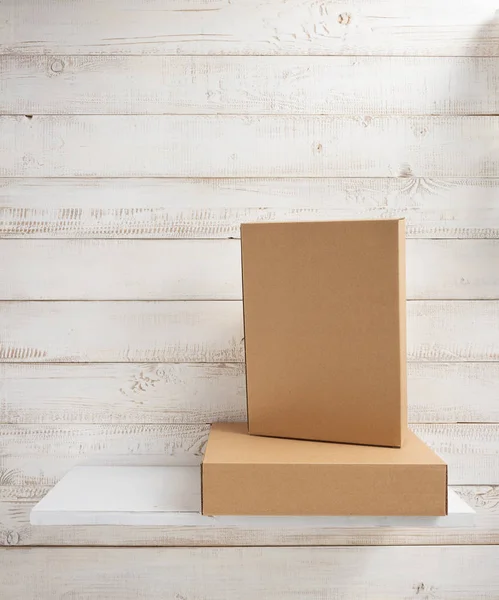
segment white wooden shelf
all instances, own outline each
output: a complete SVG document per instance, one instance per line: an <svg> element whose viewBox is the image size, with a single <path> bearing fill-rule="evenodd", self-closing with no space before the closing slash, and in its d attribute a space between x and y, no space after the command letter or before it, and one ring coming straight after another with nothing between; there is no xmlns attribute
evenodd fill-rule
<svg viewBox="0 0 499 600"><path fill-rule="evenodd" d="M282 528L291 527L331 527L335 528L370 527L459 527L473 525L474 510L449 489L449 515L445 517L404 517L328 516L295 517L235 516L210 517L201 515L201 479L200 466L81 466L72 469L31 511L31 525L76 525L175 526L204 526L249 528L274 527Z"/></svg>

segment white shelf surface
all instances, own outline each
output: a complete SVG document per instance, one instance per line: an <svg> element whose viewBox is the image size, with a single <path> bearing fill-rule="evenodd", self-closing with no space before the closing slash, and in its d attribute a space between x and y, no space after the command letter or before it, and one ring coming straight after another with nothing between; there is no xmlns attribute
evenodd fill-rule
<svg viewBox="0 0 499 600"><path fill-rule="evenodd" d="M448 516L438 517L305 516L229 516L211 517L201 515L201 474L199 466L80 466L72 469L31 511L31 524L43 526L115 525L134 526L207 526L239 528L294 528L301 527L305 528L432 527L468 527L473 525L474 510L450 489L448 497Z"/></svg>

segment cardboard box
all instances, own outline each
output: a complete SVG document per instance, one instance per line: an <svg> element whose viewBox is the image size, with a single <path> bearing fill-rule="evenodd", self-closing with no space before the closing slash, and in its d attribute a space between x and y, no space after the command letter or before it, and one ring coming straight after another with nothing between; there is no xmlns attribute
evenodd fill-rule
<svg viewBox="0 0 499 600"><path fill-rule="evenodd" d="M245 423L232 424L216 424L212 426L202 467L203 514L210 515L357 515L380 516L439 516L447 514L447 467L441 459L409 430L401 449L282 439L249 435Z"/></svg>
<svg viewBox="0 0 499 600"><path fill-rule="evenodd" d="M248 421L250 434L303 439L400 447L406 427L405 237L404 220L373 220L367 221L242 224L241 229L244 319L245 337Z"/></svg>

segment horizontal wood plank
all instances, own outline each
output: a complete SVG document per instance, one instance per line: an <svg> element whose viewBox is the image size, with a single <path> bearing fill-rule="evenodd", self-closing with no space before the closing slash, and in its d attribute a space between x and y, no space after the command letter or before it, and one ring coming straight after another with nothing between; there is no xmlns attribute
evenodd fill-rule
<svg viewBox="0 0 499 600"><path fill-rule="evenodd" d="M438 299L442 300L453 299L459 300L470 299L495 299L499 297L499 277L495 276L495 265L499 264L499 242L482 240L408 240L406 247L406 294L408 299Z"/></svg>
<svg viewBox="0 0 499 600"><path fill-rule="evenodd" d="M499 330L499 303L491 301L468 302L456 301L452 302L434 301L414 301L407 304L408 346L407 344L408 360L415 361L449 362L454 361L495 361L499 356L495 346Z"/></svg>
<svg viewBox="0 0 499 600"><path fill-rule="evenodd" d="M268 57L192 56L186 57L130 56L39 56L0 55L0 113L8 115L25 114L323 114L350 115L479 115L499 113L499 78L495 58L489 58L333 57Z"/></svg>
<svg viewBox="0 0 499 600"><path fill-rule="evenodd" d="M130 362L144 361L161 362L241 362L243 358L243 344L242 308L240 302L212 302L39 302L35 303L17 302L0 303L0 360L8 362Z"/></svg>
<svg viewBox="0 0 499 600"><path fill-rule="evenodd" d="M0 264L0 300L237 300L242 299L240 242L235 240L176 240L166 241L142 240L0 240L0 256L15 257ZM499 273L495 267L499 262L499 240L407 240L407 299L499 299ZM49 263L50 269L42 268Z"/></svg>
<svg viewBox="0 0 499 600"><path fill-rule="evenodd" d="M225 421L242 421L246 419L244 363L189 364L9 364L0 364L0 423L191 423ZM492 412L492 390L488 402L481 414ZM497 407L499 422L499 401ZM499 365L497 378L499 382Z"/></svg>
<svg viewBox="0 0 499 600"><path fill-rule="evenodd" d="M246 387L243 363L190 364L9 364L0 364L0 423L196 423L222 421L242 421L246 419ZM490 412L494 403L490 400L482 414ZM499 401L497 407L499 422ZM497 378L499 382L499 364Z"/></svg>
<svg viewBox="0 0 499 600"><path fill-rule="evenodd" d="M454 486L454 490L476 510L473 526L439 529L424 527L410 528L406 527L353 529L320 528L303 530L291 528L252 528L245 530L234 528L175 527L127 527L101 526L31 527L29 514L32 507L51 488L47 487L0 487L0 546L120 546L240 546L339 545L343 546L447 544L499 544L499 488L495 486Z"/></svg>
<svg viewBox="0 0 499 600"><path fill-rule="evenodd" d="M474 3L434 2L430 0L388 0L315 3L299 0L290 3L283 0L262 0L256 4L250 0L120 0L108 0L104 5L98 0L62 2L55 0L8 0L2 4L6 17L0 25L0 53L51 54L55 53L98 54L239 54L287 54L378 55L467 56L498 56L496 14L497 4L491 0L478 0Z"/></svg>
<svg viewBox="0 0 499 600"><path fill-rule="evenodd" d="M2 561L6 567L0 572L0 593L8 599L49 600L79 596L94 600L150 600L200 598L208 600L252 600L256 597L266 600L290 600L294 598L340 598L344 600L396 600L420 597L435 600L475 598L478 589L481 600L494 600L499 594L496 566L499 559L499 547L484 546L452 547L421 547L399 548L329 548L321 547L194 549L147 548L140 551L125 548L91 549L19 549L15 551L3 550Z"/></svg>
<svg viewBox="0 0 499 600"><path fill-rule="evenodd" d="M227 300L242 298L240 243L234 240L161 240L85 240L0 240L0 256L12 256L16 259L0 264L0 299L65 300L200 300L206 299ZM42 267L47 264L51 265L49 270Z"/></svg>
<svg viewBox="0 0 499 600"><path fill-rule="evenodd" d="M482 422L499 422L499 363L426 363L408 363L408 413L409 421L415 423L434 423L459 422L463 423Z"/></svg>
<svg viewBox="0 0 499 600"><path fill-rule="evenodd" d="M72 423L90 424L121 423L190 423L226 421L245 421L246 407L244 364L146 364L4 364L0 365L0 422L13 424ZM413 423L499 423L499 363L408 363L408 389L409 421Z"/></svg>
<svg viewBox="0 0 499 600"><path fill-rule="evenodd" d="M380 179L347 178L283 179L61 179L17 178L0 180L0 238L218 238L239 237L239 223L257 221L324 220L362 218L405 218L408 238L499 238L499 178L453 179L384 178Z"/></svg>
<svg viewBox="0 0 499 600"><path fill-rule="evenodd" d="M241 301L174 301L56 302L48 301L36 302L0 302L0 362L242 362L244 358L242 316ZM499 301L410 301L407 306L408 322L408 360L413 361L446 362L486 361L499 362Z"/></svg>
<svg viewBox="0 0 499 600"><path fill-rule="evenodd" d="M2 424L0 428L0 487L37 486L54 484L71 468L77 464L140 465L164 465L186 461L195 464L200 462L210 426L204 424L190 425L165 424L133 425L15 425ZM490 424L443 425L415 424L410 427L439 454L449 465L449 485L499 484L499 426Z"/></svg>
<svg viewBox="0 0 499 600"><path fill-rule="evenodd" d="M449 471L449 485L487 484L494 485L499 484L499 426L482 424L444 425L411 424L411 429L448 463Z"/></svg>
<svg viewBox="0 0 499 600"><path fill-rule="evenodd" d="M0 176L8 177L95 176L129 177L138 176L209 177L417 177L493 177L499 175L499 117L378 117L270 116L6 116L0 117Z"/></svg>
<svg viewBox="0 0 499 600"><path fill-rule="evenodd" d="M200 464L210 425L135 425L50 425L36 426L0 425L0 487L53 485L68 471L77 464L134 465Z"/></svg>

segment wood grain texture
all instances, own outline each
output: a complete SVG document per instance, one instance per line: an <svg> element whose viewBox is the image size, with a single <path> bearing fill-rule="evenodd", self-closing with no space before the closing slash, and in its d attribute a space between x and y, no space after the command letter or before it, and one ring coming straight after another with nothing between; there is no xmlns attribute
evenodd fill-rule
<svg viewBox="0 0 499 600"><path fill-rule="evenodd" d="M0 264L0 299L113 300L195 300L212 299L223 300L242 299L240 244L238 240L160 240L53 240L0 240L0 256L12 256L16 259ZM40 269L41 265L51 264L50 269Z"/></svg>
<svg viewBox="0 0 499 600"><path fill-rule="evenodd" d="M480 484L495 485L499 483L499 427L495 425L482 424L444 425L411 424L410 428L449 464L449 485L462 485Z"/></svg>
<svg viewBox="0 0 499 600"><path fill-rule="evenodd" d="M246 419L246 410L244 364L146 364L5 364L0 364L0 422L7 423L177 423L193 423L223 421L242 421ZM480 414L494 415L495 398L491 389L488 403L484 404Z"/></svg>
<svg viewBox="0 0 499 600"><path fill-rule="evenodd" d="M158 465L181 464L200 464L209 429L209 425L172 425L50 425L36 426L0 425L0 486L53 485L70 469L77 464Z"/></svg>
<svg viewBox="0 0 499 600"><path fill-rule="evenodd" d="M240 243L236 240L172 240L168 241L142 240L0 240L0 256L10 256L16 259L0 262L0 300L240 300L242 296ZM499 299L499 275L495 266L499 263L499 240L407 240L407 299ZM49 263L50 269L42 268Z"/></svg>
<svg viewBox="0 0 499 600"><path fill-rule="evenodd" d="M241 362L243 358L243 338L241 302L194 302L45 302L31 303L6 302L0 304L0 360L7 362L134 362L140 361L163 362Z"/></svg>
<svg viewBox="0 0 499 600"><path fill-rule="evenodd" d="M278 546L301 545L339 545L343 546L447 544L499 544L499 488L495 486L454 486L455 490L477 511L473 527L446 528L437 530L433 527L403 528L378 528L354 529L318 528L305 531L292 528L252 528L242 531L236 528L174 527L117 527L107 526L37 527L31 526L29 514L32 507L50 488L46 486L12 487L0 486L0 546L58 546L96 545L101 546L253 546L263 545Z"/></svg>
<svg viewBox="0 0 499 600"><path fill-rule="evenodd" d="M138 551L124 548L106 549L19 549L15 551L3 550L4 569L0 573L0 589L7 600L51 600L55 598L85 598L89 600L146 600L201 598L208 600L252 600L256 597L266 600L301 598L340 598L344 600L372 600L382 598L389 600L420 597L435 600L455 600L476 597L476 590L480 590L480 599L493 600L499 593L499 585L496 574L499 548L482 546L468 547L423 547L405 548L352 548L348 549L319 547L299 548L165 549L151 548ZM40 573L50 573L50 577L40 577Z"/></svg>
<svg viewBox="0 0 499 600"><path fill-rule="evenodd" d="M494 241L476 240L408 240L406 247L407 299L427 299L494 299L499 297L499 278L495 281L496 266L499 262L499 244Z"/></svg>
<svg viewBox="0 0 499 600"><path fill-rule="evenodd" d="M460 301L449 302L439 301L414 301L407 304L408 333L408 360L415 361L449 362L454 361L495 361L499 356L495 346L499 331L499 313L499 304L492 301L464 302Z"/></svg>
<svg viewBox="0 0 499 600"><path fill-rule="evenodd" d="M292 115L281 116L6 116L0 117L0 177L103 176L113 177L154 176L189 177L378 177L493 177L499 175L499 117L337 117Z"/></svg>
<svg viewBox="0 0 499 600"><path fill-rule="evenodd" d="M437 423L456 422L468 423L475 422L499 422L499 364L495 363L408 363L408 384L409 420L414 423L433 422Z"/></svg>
<svg viewBox="0 0 499 600"><path fill-rule="evenodd" d="M242 362L244 358L241 301L164 301L54 302L50 301L36 302L11 301L0 303L0 362ZM408 360L413 361L444 362L499 361L499 301L410 301L407 306L408 322Z"/></svg>
<svg viewBox="0 0 499 600"><path fill-rule="evenodd" d="M14 425L2 424L0 428L0 487L13 487L53 485L71 468L77 464L140 465L166 465L172 462L181 463L185 460L193 464L200 462L209 429L208 425L151 424L147 425L68 425ZM410 427L449 464L449 485L499 485L499 425L489 424L443 425L415 424Z"/></svg>
<svg viewBox="0 0 499 600"><path fill-rule="evenodd" d="M406 235L411 238L499 238L498 178L449 179L385 178L379 179L345 178L286 179L67 179L20 178L16 179L0 179L0 238L218 238L239 237L240 222L263 221L320 220L363 218L406 218Z"/></svg>
<svg viewBox="0 0 499 600"><path fill-rule="evenodd" d="M168 57L146 56L37 56L2 55L0 59L0 114L291 114L384 115L493 115L499 113L499 72L494 58L476 58L344 57L280 57L180 56Z"/></svg>
<svg viewBox="0 0 499 600"><path fill-rule="evenodd" d="M7 17L0 25L0 52L5 53L51 54L56 53L95 54L264 54L304 54L462 56L498 55L496 14L497 4L491 0L478 0L473 3L440 2L436 5L432 0L389 0L309 3L304 0L261 0L257 3L247 0L108 0L105 4L98 0L60 2L56 0L5 0L3 10Z"/></svg>
<svg viewBox="0 0 499 600"><path fill-rule="evenodd" d="M0 422L14 424L78 424L191 423L229 421L245 421L246 407L244 363L192 364L158 364L150 363L128 364L4 364L0 365ZM409 421L413 423L499 423L499 363L408 363Z"/></svg>

